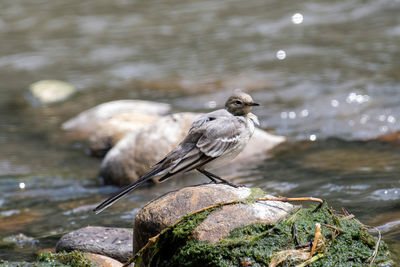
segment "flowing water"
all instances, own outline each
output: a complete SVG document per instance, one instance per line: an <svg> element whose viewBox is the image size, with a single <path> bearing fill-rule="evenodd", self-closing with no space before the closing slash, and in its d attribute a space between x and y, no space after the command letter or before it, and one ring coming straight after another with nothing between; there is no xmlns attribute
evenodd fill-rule
<svg viewBox="0 0 400 267"><path fill-rule="evenodd" d="M379 226L395 254L400 255L400 148L399 144L369 141L383 134L400 130L400 0L305 1L259 0L184 1L104 0L90 1L6 0L0 2L0 238L0 259L15 260L32 260L39 249L52 248L61 234L88 225L131 227L134 215L147 201L170 190L207 180L194 175L154 187L143 188L100 215L95 215L90 211L97 203L119 189L103 185L96 177L101 161L85 154L85 143L65 141L60 126L62 122L86 109L103 102L117 99L138 98L171 103L175 111L208 111L211 106L220 106L233 88L246 88L262 106L256 110L264 129L288 137L289 142L278 149L256 168L244 171L235 181L251 186L258 186L270 193L288 196L312 196L325 198L337 211L344 207L366 224ZM73 83L80 92L67 102L44 106L31 104L26 92L29 84L42 79L58 79ZM25 242L4 242L19 233L26 235Z"/></svg>

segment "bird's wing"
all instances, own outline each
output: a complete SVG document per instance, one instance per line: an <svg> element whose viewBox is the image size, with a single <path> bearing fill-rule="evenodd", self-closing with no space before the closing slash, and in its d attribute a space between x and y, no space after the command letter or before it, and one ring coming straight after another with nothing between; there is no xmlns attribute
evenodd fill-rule
<svg viewBox="0 0 400 267"><path fill-rule="evenodd" d="M221 114L213 112L204 115L194 122L186 137L176 149L170 152L157 166L169 170L159 181L163 181L169 177L179 172L185 172L199 167L218 157L234 148L238 141L236 120L232 120L232 118L223 113Z"/></svg>
<svg viewBox="0 0 400 267"><path fill-rule="evenodd" d="M240 132L241 126L239 122L233 117L219 117L214 120L212 120L205 124L200 127L201 128L202 134L198 141L197 140L196 146L201 152L210 157L216 158L235 149L239 143L241 137Z"/></svg>

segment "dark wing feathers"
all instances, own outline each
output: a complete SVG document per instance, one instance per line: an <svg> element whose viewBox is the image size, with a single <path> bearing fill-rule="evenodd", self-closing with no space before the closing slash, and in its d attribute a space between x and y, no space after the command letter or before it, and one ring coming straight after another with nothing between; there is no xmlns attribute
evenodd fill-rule
<svg viewBox="0 0 400 267"><path fill-rule="evenodd" d="M202 152L208 156L213 157L218 157L231 150L235 148L239 141L240 136L238 132L239 126L236 121L226 117L222 117L208 123L206 129L203 134L199 139L196 145Z"/></svg>

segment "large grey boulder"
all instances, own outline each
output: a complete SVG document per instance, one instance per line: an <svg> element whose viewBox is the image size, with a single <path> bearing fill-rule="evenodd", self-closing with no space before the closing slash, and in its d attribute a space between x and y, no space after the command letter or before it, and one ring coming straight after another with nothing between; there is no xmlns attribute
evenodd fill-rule
<svg viewBox="0 0 400 267"><path fill-rule="evenodd" d="M73 231L65 235L57 242L56 247L57 252L65 251L68 252L76 250L97 254L99 254L107 256L122 262L125 262L131 258L133 249L132 246L132 230L121 228L97 227L93 226L89 226L84 228Z"/></svg>
<svg viewBox="0 0 400 267"><path fill-rule="evenodd" d="M199 115L195 113L178 113L166 116L142 128L127 135L108 152L101 165L100 170L100 175L107 184L125 185L133 182L150 170L150 167L154 165L181 142L189 130L192 123ZM252 162L259 162L267 157L269 151L281 143L285 141L284 137L270 134L260 129L256 129L254 134L246 148L236 157L226 169L229 169L232 174L245 165L248 166Z"/></svg>
<svg viewBox="0 0 400 267"><path fill-rule="evenodd" d="M133 247L136 252L146 244L148 239L158 234L164 229L184 216L193 212L217 203L238 200L242 200L252 197L258 197L267 196L259 189L252 189L245 187L236 188L222 184L208 184L204 185L183 188L177 191L171 192L150 202L139 211L135 218L134 227ZM295 207L288 203L273 201L260 201L247 204L241 203L225 206L218 210L213 211L205 220L196 227L192 234L192 238L202 241L208 241L214 243L229 235L232 230L238 227L256 223L273 223L289 214Z"/></svg>

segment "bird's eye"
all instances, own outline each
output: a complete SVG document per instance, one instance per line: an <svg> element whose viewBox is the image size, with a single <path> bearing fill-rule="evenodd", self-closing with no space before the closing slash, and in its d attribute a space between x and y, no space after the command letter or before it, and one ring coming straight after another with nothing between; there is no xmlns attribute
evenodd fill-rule
<svg viewBox="0 0 400 267"><path fill-rule="evenodd" d="M238 100L234 102L236 103L235 104L239 105L243 103L242 102Z"/></svg>

